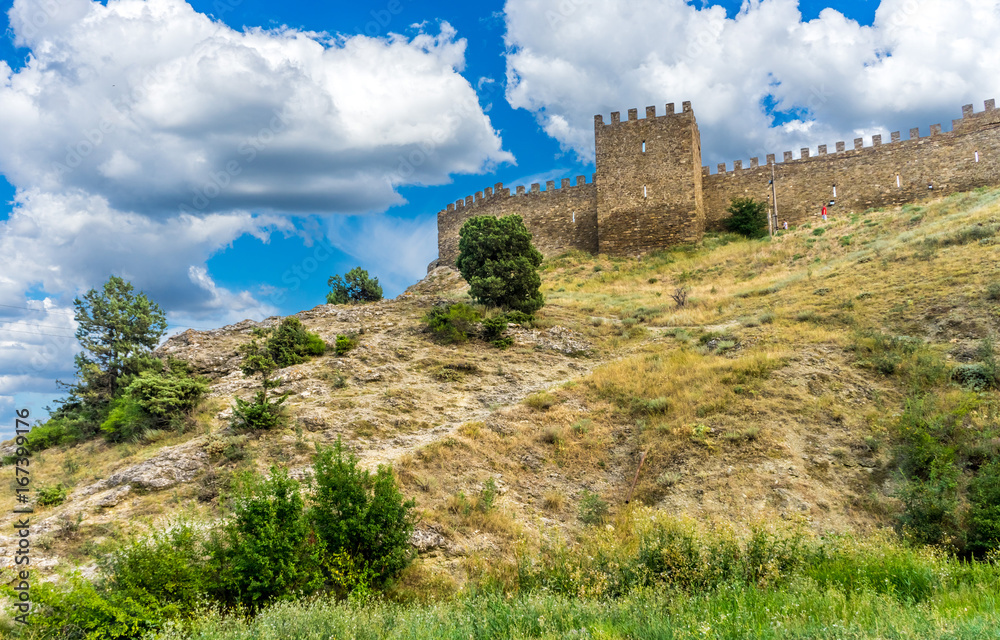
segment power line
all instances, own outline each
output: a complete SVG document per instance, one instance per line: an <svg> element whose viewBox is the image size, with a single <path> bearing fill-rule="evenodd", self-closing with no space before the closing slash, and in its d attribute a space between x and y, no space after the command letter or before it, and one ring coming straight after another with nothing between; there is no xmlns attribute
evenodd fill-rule
<svg viewBox="0 0 1000 640"><path fill-rule="evenodd" d="M21 324L33 327L39 327L55 329L62 330L70 330L73 328L62 326L49 325L36 323L31 323L24 321L18 320L4 321L0 320L0 324Z"/></svg>
<svg viewBox="0 0 1000 640"><path fill-rule="evenodd" d="M1 307L26 310L33 311L49 311L49 309L40 309L27 307L10 305L0 304L0 308Z"/></svg>
<svg viewBox="0 0 1000 640"><path fill-rule="evenodd" d="M39 324L16 320L12 320L8 322L23 324L34 327L42 327L60 329L65 329L66 327ZM213 329L168 323L168 327L176 328L193 329L199 331L212 331ZM49 309L38 309L20 306L0 304L0 307L32 311L52 311Z"/></svg>
<svg viewBox="0 0 1000 640"><path fill-rule="evenodd" d="M43 333L39 332L32 332L22 331L0 327L0 331L5 331L30 335L36 335L53 337L66 338L70 338L75 339L75 336L60 335Z"/></svg>

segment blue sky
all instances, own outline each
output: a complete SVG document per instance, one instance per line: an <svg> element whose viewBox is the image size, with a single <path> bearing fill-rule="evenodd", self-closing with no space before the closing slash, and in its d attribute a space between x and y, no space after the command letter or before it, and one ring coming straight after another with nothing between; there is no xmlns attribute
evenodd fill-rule
<svg viewBox="0 0 1000 640"><path fill-rule="evenodd" d="M0 416L11 415L15 405L39 409L59 396L53 380L72 378L72 299L117 273L161 303L175 332L308 309L323 301L329 276L360 265L379 277L390 297L417 281L436 254L435 213L446 205L500 181L510 186L593 173L593 114L691 100L701 127L704 163L710 165L865 136L942 122L947 130L963 104L998 97L1000 76L990 61L1000 59L1000 0L857 0L851 1L515 0L469 3L403 0L352 3L279 3L262 0L119 0L5 0L0 61Z"/></svg>

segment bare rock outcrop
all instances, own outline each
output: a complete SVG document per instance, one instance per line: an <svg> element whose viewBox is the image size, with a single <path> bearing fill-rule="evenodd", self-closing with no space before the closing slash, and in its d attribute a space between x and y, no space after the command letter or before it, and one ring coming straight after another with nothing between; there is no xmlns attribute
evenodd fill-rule
<svg viewBox="0 0 1000 640"><path fill-rule="evenodd" d="M162 490L192 479L208 464L209 457L202 447L204 441L200 438L190 442L162 449L152 458L117 471L107 478L79 490L73 497L86 497L105 490L126 485L134 489L155 491Z"/></svg>

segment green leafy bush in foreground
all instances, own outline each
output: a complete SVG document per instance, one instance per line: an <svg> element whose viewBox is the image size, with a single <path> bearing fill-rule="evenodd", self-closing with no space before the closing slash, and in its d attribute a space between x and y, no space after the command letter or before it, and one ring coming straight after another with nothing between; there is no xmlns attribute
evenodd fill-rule
<svg viewBox="0 0 1000 640"><path fill-rule="evenodd" d="M968 538L967 545L968 551L978 557L983 557L1000 549L1000 461L994 461L978 469L978 473L970 483L968 494L969 505L968 520Z"/></svg>
<svg viewBox="0 0 1000 640"><path fill-rule="evenodd" d="M361 568L370 576L371 586L382 588L412 561L409 539L414 527L414 500L406 501L397 488L391 469L381 465L374 475L359 467L357 457L346 450L339 437L333 447L320 449L315 457L314 466L316 488L309 517L329 553L344 553L360 563Z"/></svg>
<svg viewBox="0 0 1000 640"><path fill-rule="evenodd" d="M232 504L233 514L211 544L211 572L214 577L208 584L208 590L216 600L228 606L238 605L253 612L268 602L280 599L294 599L298 594L309 595L323 585L322 565L323 545L314 536L305 517L305 505L298 482L288 476L287 471L272 467L269 478L260 479L248 474L242 478L243 488Z"/></svg>
<svg viewBox="0 0 1000 640"><path fill-rule="evenodd" d="M374 475L360 468L339 440L334 448L319 448L315 458L314 492L308 493L284 470L273 468L266 478L249 473L240 477L228 502L229 517L213 528L180 521L142 535L132 535L100 558L98 577L92 582L76 575L60 583L32 583L32 626L5 626L0 617L0 637L47 638L84 638L88 640L127 640L190 618L208 605L237 615L254 614L271 603L323 593L336 598L388 587L413 558L409 542L414 523L414 501L407 501L398 490L390 467L380 467ZM4 586L0 593L16 597L12 588ZM13 577L0 571L5 583Z"/></svg>
<svg viewBox="0 0 1000 640"><path fill-rule="evenodd" d="M644 507L621 513L608 526L593 528L574 544L546 538L537 552L519 551L515 560L476 563L470 588L453 599L406 605L371 599L279 603L251 620L207 613L189 629L175 628L156 635L157 640L302 640L331 637L432 639L499 638L846 638L994 638L1000 612L995 586L1000 577L1000 567L994 563L966 563L929 548L911 548L878 533L859 540L848 536L816 537L792 530L758 527L744 537L725 530L702 529L694 521L680 520Z"/></svg>

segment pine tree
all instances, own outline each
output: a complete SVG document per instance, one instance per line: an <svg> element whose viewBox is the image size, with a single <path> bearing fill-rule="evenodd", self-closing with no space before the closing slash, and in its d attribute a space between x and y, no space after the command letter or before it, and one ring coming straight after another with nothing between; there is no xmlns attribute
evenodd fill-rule
<svg viewBox="0 0 1000 640"><path fill-rule="evenodd" d="M164 312L142 292L135 294L133 285L120 277L113 276L99 289L91 289L81 298L74 299L75 319L78 324L76 336L84 351L76 356L78 381L71 393L91 404L102 404L111 400L143 368L143 364L149 360L149 355L166 331L167 325Z"/></svg>

